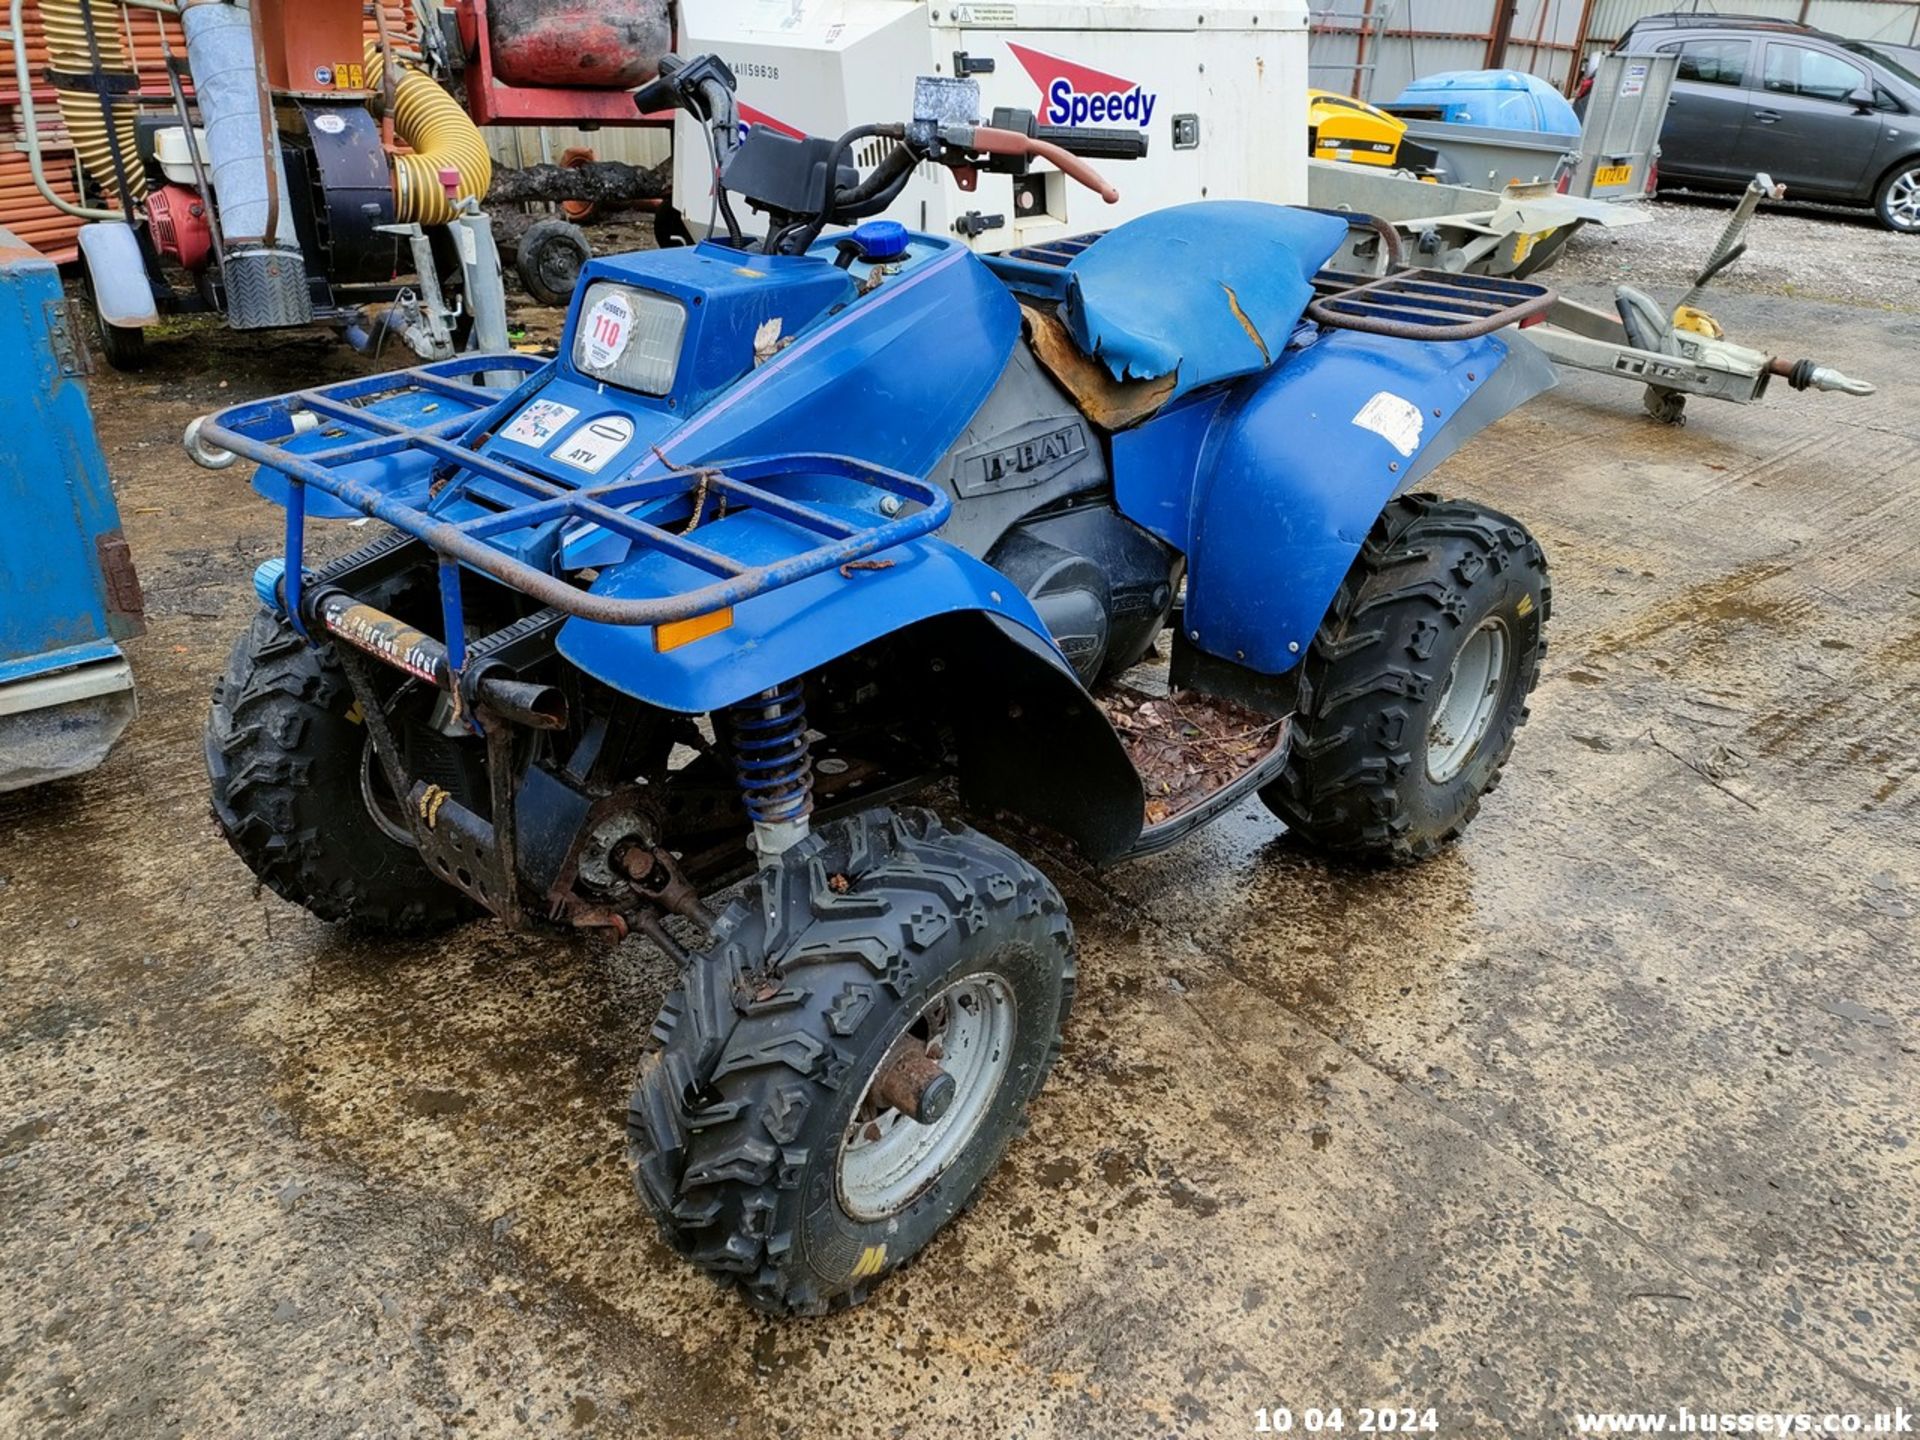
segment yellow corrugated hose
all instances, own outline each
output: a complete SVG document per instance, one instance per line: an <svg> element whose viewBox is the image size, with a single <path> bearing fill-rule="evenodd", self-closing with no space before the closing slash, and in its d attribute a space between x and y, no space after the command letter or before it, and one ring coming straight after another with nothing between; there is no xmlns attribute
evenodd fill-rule
<svg viewBox="0 0 1920 1440"><path fill-rule="evenodd" d="M429 77L402 64L396 86L393 118L395 132L415 153L392 156L396 219L431 225L449 223L456 211L441 182L440 171L450 168L459 174L458 197L483 199L490 185L492 160L478 128L454 99ZM382 61L377 44L369 42L366 52L366 85L377 94L382 90Z"/></svg>
<svg viewBox="0 0 1920 1440"><path fill-rule="evenodd" d="M111 132L97 94L56 87L58 105L75 150L89 178L114 208L119 208L120 192L114 164L115 144L135 203L147 194L146 176L137 152L134 111L128 104L116 104ZM82 0L41 0L40 10L51 66L56 72L89 73L93 67ZM106 75L132 77L136 74L127 53L121 7L116 3L96 3L92 9L101 69Z"/></svg>

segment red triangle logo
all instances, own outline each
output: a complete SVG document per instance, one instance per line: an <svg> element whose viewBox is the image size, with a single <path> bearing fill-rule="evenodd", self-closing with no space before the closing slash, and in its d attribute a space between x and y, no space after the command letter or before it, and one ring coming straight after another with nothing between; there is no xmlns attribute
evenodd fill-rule
<svg viewBox="0 0 1920 1440"><path fill-rule="evenodd" d="M1127 92L1137 88L1137 83L1072 61L1007 41L1008 48L1038 86L1044 103L1049 96L1055 81L1064 77L1075 90L1085 93Z"/></svg>
<svg viewBox="0 0 1920 1440"><path fill-rule="evenodd" d="M739 117L744 124L766 127L792 138L801 139L807 138L804 132L784 122L753 106L741 102L736 104Z"/></svg>

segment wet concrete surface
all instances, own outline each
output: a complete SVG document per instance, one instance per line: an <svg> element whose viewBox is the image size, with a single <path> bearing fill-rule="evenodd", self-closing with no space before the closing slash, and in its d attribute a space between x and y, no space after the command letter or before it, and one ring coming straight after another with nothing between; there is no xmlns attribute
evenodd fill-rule
<svg viewBox="0 0 1920 1440"><path fill-rule="evenodd" d="M181 336L160 346L149 378L101 377L94 398L151 606L151 633L130 647L145 710L125 744L96 775L0 800L0 1434L106 1435L1214 1436L1249 1433L1261 1406L1432 1407L1446 1436L1562 1435L1582 1408L1879 1411L1920 1403L1920 1004L1920 850L1920 408L1915 315L1734 295L1717 307L1737 336L1790 341L1886 387L1873 402L1781 392L1756 409L1698 405L1686 430L1655 427L1630 388L1579 375L1471 445L1441 477L1528 520L1554 563L1552 654L1507 779L1457 849L1404 873L1333 869L1294 849L1255 803L1166 856L1099 876L1048 854L1080 926L1082 992L1061 1065L980 1205L860 1311L815 1323L762 1320L669 1255L632 1197L622 1162L623 1099L668 970L644 945L517 937L483 925L426 945L360 943L255 890L208 820L199 739L207 692L251 604L247 574L276 545L277 516L232 472L195 470L174 443L186 419L223 401L351 372L354 361L321 340Z"/></svg>

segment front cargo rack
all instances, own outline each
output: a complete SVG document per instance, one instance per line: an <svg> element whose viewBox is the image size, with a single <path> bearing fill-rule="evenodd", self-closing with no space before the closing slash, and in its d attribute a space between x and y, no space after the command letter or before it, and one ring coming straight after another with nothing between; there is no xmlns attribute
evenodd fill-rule
<svg viewBox="0 0 1920 1440"><path fill-rule="evenodd" d="M460 648L459 568L477 570L565 614L612 625L651 626L706 615L933 532L946 522L952 503L944 489L903 473L836 454L792 454L681 467L657 451L610 482L572 487L478 448L544 386L552 362L520 354L475 355L235 405L200 422L198 444L231 451L279 473L287 481L284 602L296 625L301 625L306 492L309 487L426 543L439 557L441 599L451 648ZM672 558L711 580L668 596L623 599L594 593L500 549L493 540L556 523L573 545L600 532ZM750 509L785 523L797 542L791 553L754 566L629 512L639 506L670 510L681 497L690 516L710 498L733 514ZM511 502L469 520L431 514L341 472L351 466L412 451L432 457L434 494L463 479L490 482L491 499ZM870 487L903 502L889 519L868 524L776 492L782 478L827 477ZM377 402L411 401L413 411L436 414L452 405L455 415L414 424L367 408ZM518 382L507 388L492 381L503 373ZM314 432L337 444L313 445Z"/></svg>

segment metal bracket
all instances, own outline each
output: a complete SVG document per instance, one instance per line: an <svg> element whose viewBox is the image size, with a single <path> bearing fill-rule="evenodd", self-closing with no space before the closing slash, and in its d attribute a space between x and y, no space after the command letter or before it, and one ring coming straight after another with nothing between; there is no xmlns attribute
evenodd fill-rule
<svg viewBox="0 0 1920 1440"><path fill-rule="evenodd" d="M996 60L989 56L975 57L962 50L953 53L953 74L958 77L964 77L980 74L990 74L996 71Z"/></svg>
<svg viewBox="0 0 1920 1440"><path fill-rule="evenodd" d="M84 378L94 373L92 355L87 347L77 343L76 338L84 328L74 300L61 298L45 301L43 308L45 326L61 375L73 378Z"/></svg>
<svg viewBox="0 0 1920 1440"><path fill-rule="evenodd" d="M984 214L978 211L968 211L956 220L953 227L956 233L970 239L975 238L989 230L1003 228L1006 222L1003 214Z"/></svg>

